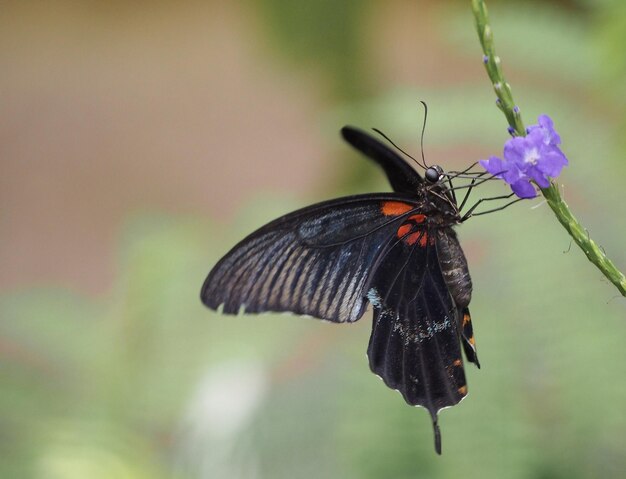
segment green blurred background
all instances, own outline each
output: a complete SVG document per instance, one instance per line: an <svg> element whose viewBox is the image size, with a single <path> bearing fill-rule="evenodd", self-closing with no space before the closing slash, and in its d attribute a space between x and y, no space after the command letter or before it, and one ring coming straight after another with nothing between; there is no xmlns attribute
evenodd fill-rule
<svg viewBox="0 0 626 479"><path fill-rule="evenodd" d="M417 100L425 100L431 107L425 142L426 160L454 170L501 151L508 134L482 65L468 1L246 0L235 2L2 2L0 21L0 162L0 477L5 478L434 478L623 478L626 470L626 302L574 246L541 199L469 221L460 232L475 284L472 309L482 370L468 368L469 398L441 415L444 455L435 456L428 413L408 406L369 372L365 354L370 328L370 314L354 325L335 325L284 315L222 317L200 305L198 291L208 270L238 239L277 216L303 205L344 194L389 189L380 173L341 143L337 131L345 124L380 128L416 154L423 113ZM527 125L546 112L554 119L571 164L561 176L564 198L619 267L626 269L624 202L626 197L626 3L621 0L489 1L498 51ZM503 193L504 184L481 187L479 196Z"/></svg>

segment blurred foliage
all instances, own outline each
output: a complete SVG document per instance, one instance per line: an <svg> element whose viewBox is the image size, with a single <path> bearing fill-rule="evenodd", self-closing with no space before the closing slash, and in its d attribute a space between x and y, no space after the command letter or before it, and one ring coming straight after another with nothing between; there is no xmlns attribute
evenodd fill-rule
<svg viewBox="0 0 626 479"><path fill-rule="evenodd" d="M364 15L368 10L372 0L343 0L339 2L332 0L318 0L310 2L296 2L289 0L256 0L251 3L261 14L266 23L268 34L276 46L281 51L296 64L302 64L321 69L332 82L330 91L340 97L358 96L362 88L366 86L367 72L364 66L365 54L361 46L361 38L366 32L360 31Z"/></svg>
<svg viewBox="0 0 626 479"><path fill-rule="evenodd" d="M210 266L254 225L260 225L302 204L283 198L257 198L227 229L205 219L146 214L132 216L120 241L119 276L110 297L91 299L49 287L0 296L0 477L71 478L309 478L452 477L561 478L622 477L626 466L626 387L623 377L626 306L577 250L568 251L568 240L546 207L519 205L504 213L468 221L461 232L476 286L472 308L483 370L469 369L470 397L441 416L444 456L433 454L431 424L425 412L408 407L369 372L365 355L370 319L342 327L283 315L225 318L201 307L198 290ZM528 124L544 111L553 115L572 165L564 174L565 197L618 264L626 266L626 225L619 207L625 200L624 126L626 10L622 1L578 1L575 10L544 2L499 2L491 8L498 48ZM321 66L333 80L338 101L319 122L325 130L348 118L354 124L381 126L400 141L416 145L420 114L415 98L426 98L431 106L426 149L473 144L497 150L506 137L506 126L494 105L487 78L474 84L416 91L393 89L365 97L369 88L361 50L363 11L375 11L370 2L296 2L261 0L254 3L276 44L291 59ZM438 27L456 50L470 58L480 55L468 8L457 2L441 5ZM337 189L366 191L370 184L386 188L379 174L366 167ZM449 159L455 168L476 158ZM480 195L500 192L498 185L486 187Z"/></svg>

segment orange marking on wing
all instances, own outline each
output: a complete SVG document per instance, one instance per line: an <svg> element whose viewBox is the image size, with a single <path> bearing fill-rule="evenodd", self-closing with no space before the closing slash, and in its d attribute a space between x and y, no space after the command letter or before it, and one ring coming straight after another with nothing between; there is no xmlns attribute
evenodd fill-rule
<svg viewBox="0 0 626 479"><path fill-rule="evenodd" d="M467 394L467 386L463 386L459 388L458 389L458 393L464 396Z"/></svg>
<svg viewBox="0 0 626 479"><path fill-rule="evenodd" d="M474 346L475 345L475 341L473 336L469 338L468 341L470 344L470 345Z"/></svg>
<svg viewBox="0 0 626 479"><path fill-rule="evenodd" d="M419 245L423 248L425 248L428 243L429 238L431 240L429 244L434 244L432 240L425 231L424 232L423 230L418 233L414 233L415 235L419 235L417 237L413 239L413 243L410 244L412 244L419 240Z"/></svg>
<svg viewBox="0 0 626 479"><path fill-rule="evenodd" d="M457 359L453 362L453 366L458 367L462 366L462 362L461 359Z"/></svg>
<svg viewBox="0 0 626 479"><path fill-rule="evenodd" d="M406 241L409 245L413 245L419 240L421 245L420 233L418 232L410 234L406 239Z"/></svg>
<svg viewBox="0 0 626 479"><path fill-rule="evenodd" d="M398 228L397 232L397 236L398 238L402 238L409 234L412 229L412 226L408 224L404 224Z"/></svg>
<svg viewBox="0 0 626 479"><path fill-rule="evenodd" d="M381 207L382 213L386 216L397 216L405 213L413 209L413 206L402 202L396 201L384 201Z"/></svg>
<svg viewBox="0 0 626 479"><path fill-rule="evenodd" d="M425 233L427 232L423 232L420 238L419 243L421 247L425 247L427 245L429 238L429 236ZM432 241L431 242L432 244Z"/></svg>
<svg viewBox="0 0 626 479"><path fill-rule="evenodd" d="M420 247L426 247L429 238L425 231L420 231L413 233L409 234L407 233L411 230L404 227L409 225L402 225L398 230L398 237L400 238L404 236L405 240L407 244L412 245L418 243Z"/></svg>
<svg viewBox="0 0 626 479"><path fill-rule="evenodd" d="M471 319L470 315L466 313L463 317L463 326L466 326L471 320Z"/></svg>
<svg viewBox="0 0 626 479"><path fill-rule="evenodd" d="M415 221L417 223L422 223L425 221L426 217L425 215L421 214L414 214L416 215L412 215L407 219Z"/></svg>

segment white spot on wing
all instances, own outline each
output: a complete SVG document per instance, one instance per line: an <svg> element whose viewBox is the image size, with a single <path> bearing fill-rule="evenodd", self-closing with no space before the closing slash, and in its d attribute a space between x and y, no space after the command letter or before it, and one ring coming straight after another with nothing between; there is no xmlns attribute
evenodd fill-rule
<svg viewBox="0 0 626 479"><path fill-rule="evenodd" d="M367 293L367 297L372 306L376 308L381 308L381 298L378 292L375 288L371 288Z"/></svg>

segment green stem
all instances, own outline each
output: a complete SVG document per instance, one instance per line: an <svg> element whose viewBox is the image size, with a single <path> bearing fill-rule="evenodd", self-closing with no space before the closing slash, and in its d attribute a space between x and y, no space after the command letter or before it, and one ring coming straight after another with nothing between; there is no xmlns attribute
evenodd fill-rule
<svg viewBox="0 0 626 479"><path fill-rule="evenodd" d="M485 56L484 61L487 72L492 83L497 97L497 104L505 116L512 130L519 136L525 136L526 132L519 109L515 105L512 95L510 86L504 78L499 57L496 55L492 32L489 21L487 8L483 0L472 0L472 7L479 39ZM557 186L552 182L549 187L540 190L559 221L576 243L583 251L591 262L615 285L622 295L626 297L626 277L615 266L602 250L590 237L587 231L577 220L561 197Z"/></svg>

